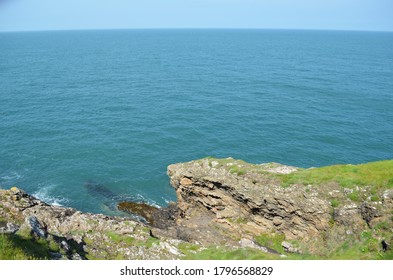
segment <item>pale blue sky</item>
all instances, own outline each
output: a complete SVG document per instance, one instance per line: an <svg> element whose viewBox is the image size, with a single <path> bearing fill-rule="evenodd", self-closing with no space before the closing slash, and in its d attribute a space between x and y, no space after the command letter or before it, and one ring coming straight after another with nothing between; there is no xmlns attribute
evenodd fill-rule
<svg viewBox="0 0 393 280"><path fill-rule="evenodd" d="M366 30L393 31L393 0L137 0L0 0L0 31L46 30L93 29L144 28L263 28L300 29Z"/></svg>

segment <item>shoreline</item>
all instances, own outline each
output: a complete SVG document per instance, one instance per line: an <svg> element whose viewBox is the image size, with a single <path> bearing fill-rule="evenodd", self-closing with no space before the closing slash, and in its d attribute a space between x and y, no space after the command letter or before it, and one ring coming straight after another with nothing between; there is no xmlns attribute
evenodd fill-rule
<svg viewBox="0 0 393 280"><path fill-rule="evenodd" d="M274 163L252 164L230 158L224 159L206 158L189 162L170 165L167 172L177 196L177 202L160 209L143 204L124 201L119 203L121 210L144 217L149 223L143 223L127 217L108 216L100 214L83 213L74 209L49 205L14 187L9 190L0 190L0 231L6 236L35 243L45 243L47 248L46 259L166 259L203 258L207 253L213 258L226 252L236 252L246 258L252 257L277 259L285 256L291 259L318 259L347 258L349 253L342 248L348 241L360 251L351 257L362 259L375 259L380 255L389 259L393 257L390 248L393 238L391 213L393 209L393 180L389 179L393 172L393 160L357 165L341 165L318 168L304 169ZM340 255L332 255L336 250L343 251ZM360 248L368 248L363 254ZM371 185L370 176L375 184Z"/></svg>

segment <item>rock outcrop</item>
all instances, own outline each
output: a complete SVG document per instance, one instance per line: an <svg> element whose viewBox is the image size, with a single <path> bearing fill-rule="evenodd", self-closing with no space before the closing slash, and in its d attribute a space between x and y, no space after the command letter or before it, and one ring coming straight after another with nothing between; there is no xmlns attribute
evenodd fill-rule
<svg viewBox="0 0 393 280"><path fill-rule="evenodd" d="M214 233L216 241L220 240L227 243L232 241L246 238L251 240L260 234L283 234L288 241L295 240L310 244L315 244L314 248L306 248L310 253L318 253L319 247L328 244L338 244L347 240L352 236L361 239L362 232L371 230L374 239L382 239L387 235L389 240L393 240L392 227L393 200L390 190L384 191L380 199L371 199L368 193L372 192L368 186L362 187L357 186L349 190L334 181L311 185L302 183L289 184L283 187L282 176L297 171L297 168L273 163L256 165L233 159L217 159L207 158L205 159L171 165L167 168L171 184L176 190L179 215L177 222L177 227L189 233L189 237L202 242L210 239L204 232ZM351 200L347 195L353 192L359 192L365 199ZM204 229L199 232L186 230L191 228ZM285 250L295 252L285 242ZM376 227L388 228L386 230L372 230ZM301 248L296 251L301 252Z"/></svg>
<svg viewBox="0 0 393 280"><path fill-rule="evenodd" d="M119 202L118 209L142 217L138 219L83 213L74 209L49 205L29 195L15 187L10 190L0 190L0 233L25 235L55 243L59 250L51 253L53 259L177 259L184 256L181 248L197 247L199 251L211 245L219 245L231 248L249 248L270 254L314 254L327 257L331 251L349 244L361 244L361 250L378 252L387 251L393 240L393 193L390 187L359 185L344 187L336 180L325 179L313 184L300 181L285 182L286 177L301 172L298 168L275 163L261 164L251 164L230 158L224 159L205 158L205 159L170 165L167 172L171 183L177 193L177 202L160 209L136 202ZM270 242L261 242L261 238L266 241L266 235L276 240L276 245ZM392 183L393 179L380 182Z"/></svg>
<svg viewBox="0 0 393 280"><path fill-rule="evenodd" d="M142 223L129 218L113 217L97 214L83 213L74 209L49 205L31 196L14 186L9 190L0 190L0 222L0 233L13 234L18 234L24 238L36 238L52 242L59 252L52 254L52 258L57 259L170 259L179 259L183 255L177 248L182 241L174 239L163 238L159 240L151 237L150 228Z"/></svg>
<svg viewBox="0 0 393 280"><path fill-rule="evenodd" d="M303 238L311 238L328 228L331 217L329 202L319 197L316 191L306 193L306 186L293 186L286 188L281 187L280 182L271 174L278 174L277 170L291 172L297 169L277 165L277 169L260 167L266 173L248 172L241 175L232 172L224 165L219 165L217 161L204 160L172 165L167 168L171 183L176 190L178 201L178 206L184 219L193 220L198 213L210 212L212 221L234 236L240 237L250 235L256 235L273 231L284 234L288 239ZM242 166L238 168L248 168Z"/></svg>

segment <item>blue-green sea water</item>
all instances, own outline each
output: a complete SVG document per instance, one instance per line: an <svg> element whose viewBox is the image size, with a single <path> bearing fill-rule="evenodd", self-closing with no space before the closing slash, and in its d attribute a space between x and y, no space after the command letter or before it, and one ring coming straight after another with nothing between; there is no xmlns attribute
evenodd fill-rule
<svg viewBox="0 0 393 280"><path fill-rule="evenodd" d="M208 156L239 158L253 163L274 162L304 167L346 163L359 163L393 158L393 33L265 30L124 30L120 31L83 31L0 33L0 184L4 189L16 185L47 202L98 213L115 214L116 201L123 199L138 200L161 206L176 199L166 174L167 165Z"/></svg>

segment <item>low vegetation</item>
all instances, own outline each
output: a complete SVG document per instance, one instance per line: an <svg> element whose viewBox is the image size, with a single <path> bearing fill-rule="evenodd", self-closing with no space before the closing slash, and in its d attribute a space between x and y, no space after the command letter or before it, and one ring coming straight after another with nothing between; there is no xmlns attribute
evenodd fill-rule
<svg viewBox="0 0 393 280"><path fill-rule="evenodd" d="M292 184L315 185L321 185L330 182L337 182L341 187L351 188L355 186L369 186L373 187L374 191L383 188L393 188L393 160L387 160L383 161L374 162L356 165L336 165L317 168L304 169L288 174L282 175L280 176L283 186L288 186Z"/></svg>
<svg viewBox="0 0 393 280"><path fill-rule="evenodd" d="M0 234L0 260L21 260L44 259L50 259L50 253L59 251L59 248L52 243L42 239L36 239L29 237L25 237L18 234Z"/></svg>

